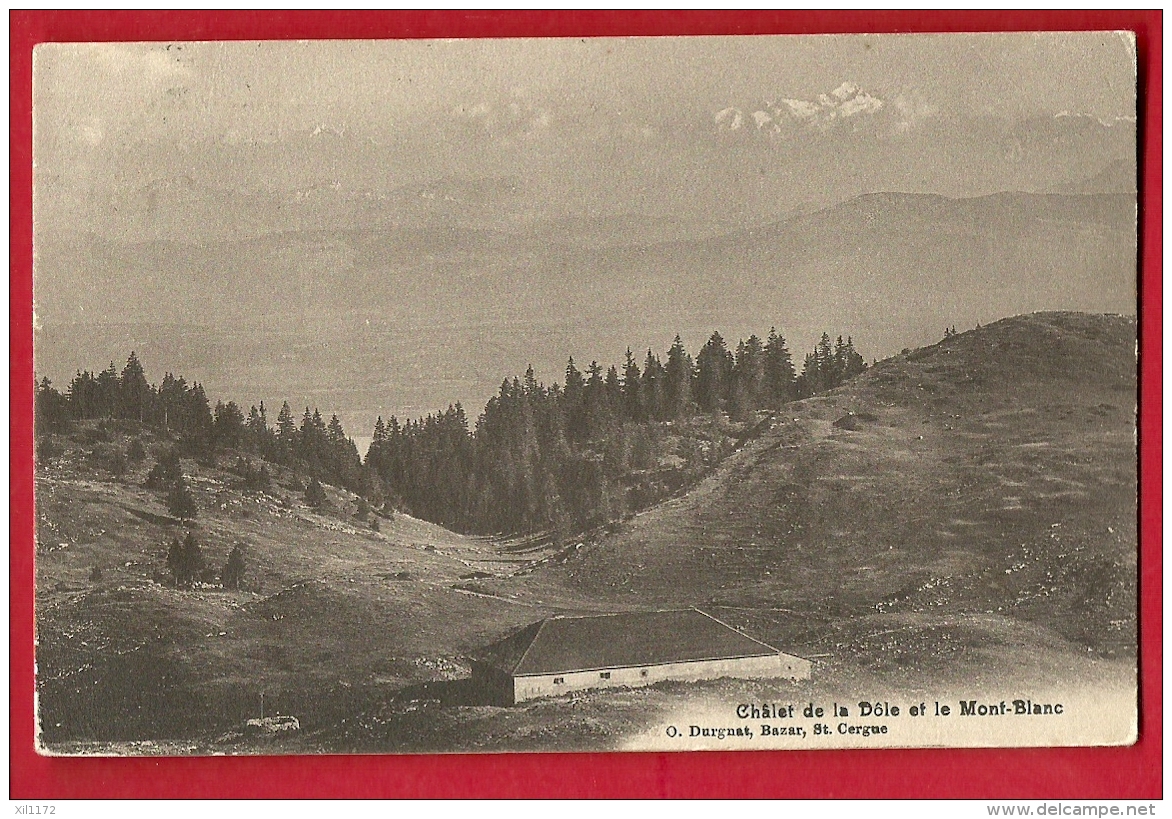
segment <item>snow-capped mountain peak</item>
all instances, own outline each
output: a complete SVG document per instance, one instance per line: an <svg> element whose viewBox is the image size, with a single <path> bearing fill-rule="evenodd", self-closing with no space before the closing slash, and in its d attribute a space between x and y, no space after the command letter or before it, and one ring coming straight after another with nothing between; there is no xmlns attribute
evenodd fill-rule
<svg viewBox="0 0 1172 819"><path fill-rule="evenodd" d="M734 107L729 107L717 112L714 116L714 121L718 127L731 131L736 131L742 126L743 120L743 115L741 111Z"/></svg>
<svg viewBox="0 0 1172 819"><path fill-rule="evenodd" d="M843 82L840 86L830 93L830 96L841 102L845 101L862 93L861 89L855 84L851 82Z"/></svg>
<svg viewBox="0 0 1172 819"><path fill-rule="evenodd" d="M783 99L781 102L792 116L803 120L818 116L821 109L820 103L803 100L793 99Z"/></svg>
<svg viewBox="0 0 1172 819"><path fill-rule="evenodd" d="M848 81L841 84L830 92L821 94L813 99L782 98L778 103L769 102L748 114L758 131L779 133L796 125L802 125L827 130L843 119L877 113L887 104L881 99L869 93L856 84ZM736 131L742 128L746 118L741 109L734 107L728 107L714 114L714 121L721 130Z"/></svg>
<svg viewBox="0 0 1172 819"><path fill-rule="evenodd" d="M764 111L759 110L752 113L752 117L758 129L759 129L773 122L773 117Z"/></svg>

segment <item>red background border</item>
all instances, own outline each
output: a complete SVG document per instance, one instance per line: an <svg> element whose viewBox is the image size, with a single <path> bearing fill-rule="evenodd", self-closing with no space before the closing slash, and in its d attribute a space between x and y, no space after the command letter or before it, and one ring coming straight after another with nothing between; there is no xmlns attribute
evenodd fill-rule
<svg viewBox="0 0 1172 819"><path fill-rule="evenodd" d="M865 12L594 12L30 12L10 11L10 246L10 456L11 460L10 641L10 798L291 798L488 797L1073 798L1162 798L1162 421L1162 204L1162 11ZM748 34L791 33L1002 31L1120 29L1137 34L1140 85L1141 191L1140 431L1141 519L1141 740L1133 747L1005 750L917 750L403 756L91 759L46 758L33 752L33 589L32 373L31 56L36 42L80 41Z"/></svg>

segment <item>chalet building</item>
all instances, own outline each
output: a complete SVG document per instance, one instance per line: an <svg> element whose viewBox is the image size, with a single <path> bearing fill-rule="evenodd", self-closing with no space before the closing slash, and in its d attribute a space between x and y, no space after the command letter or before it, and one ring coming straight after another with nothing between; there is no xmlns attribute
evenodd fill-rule
<svg viewBox="0 0 1172 819"><path fill-rule="evenodd" d="M695 608L686 610L622 613L586 616L555 616L536 622L483 649L473 661L473 683L487 700L506 705L586 689L641 686L667 680L689 681L722 678L777 678L808 679L812 663L755 639Z"/></svg>

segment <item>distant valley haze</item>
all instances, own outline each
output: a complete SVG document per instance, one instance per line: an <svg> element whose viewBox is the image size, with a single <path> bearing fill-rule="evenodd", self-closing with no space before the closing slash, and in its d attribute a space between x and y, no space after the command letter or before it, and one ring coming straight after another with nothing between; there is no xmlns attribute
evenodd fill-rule
<svg viewBox="0 0 1172 819"><path fill-rule="evenodd" d="M202 382L213 400L315 407L338 415L356 440L368 435L376 416L415 417L461 401L473 418L501 382L532 365L541 381L560 381L566 361L620 363L626 351L663 353L678 332L693 354L714 329L731 341L778 328L799 363L821 333L849 335L868 361L936 340L944 332L1039 309L1134 313L1136 301L1136 114L1134 43L1125 33L1047 34L125 44L38 45L34 61L35 370L63 389L74 371L122 364L134 348L155 382L168 370Z"/></svg>

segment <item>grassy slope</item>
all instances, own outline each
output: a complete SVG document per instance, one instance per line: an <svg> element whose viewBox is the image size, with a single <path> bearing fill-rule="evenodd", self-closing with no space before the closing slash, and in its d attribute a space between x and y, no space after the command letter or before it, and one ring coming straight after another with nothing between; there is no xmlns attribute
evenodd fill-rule
<svg viewBox="0 0 1172 819"><path fill-rule="evenodd" d="M689 494L635 517L616 532L530 580L540 588L553 581L588 594L662 606L704 604L793 611L804 622L897 612L1002 613L1048 628L1107 654L1134 653L1136 523L1134 319L1071 314L1037 314L1005 320L884 362L842 389L786 407L766 434L723 463L717 472ZM834 426L849 412L856 413L852 430Z"/></svg>
<svg viewBox="0 0 1172 819"><path fill-rule="evenodd" d="M1068 314L1038 314L1006 320L886 361L838 391L787 406L769 428L689 493L630 519L611 533L561 555L464 538L401 515L375 535L350 520L351 501L335 493L330 516L298 508L296 493L280 489L288 504L223 488L224 474L198 470L199 535L219 561L237 538L248 543L250 577L263 580L264 590L179 592L151 583L174 525L134 475L119 483L97 478L68 453L38 474L38 598L47 740L174 736L229 726L256 713L261 689L270 707L297 714L308 729L279 747L286 750L611 747L687 696L744 696L755 689L735 682L697 689L581 695L569 712L543 703L518 709L449 706L425 714L387 702L392 691L412 683L460 676L460 654L551 611L706 605L755 634L819 659L822 688L917 691L964 681L1124 678L1134 662L1136 533L1134 446L1134 319ZM495 576L471 581L484 596L455 589L474 571ZM224 748L256 751L256 744L233 738ZM848 412L856 413L852 430L834 426ZM106 569L102 582L86 579L94 564ZM814 696L805 688L760 696ZM451 692L420 690L423 700Z"/></svg>
<svg viewBox="0 0 1172 819"><path fill-rule="evenodd" d="M269 709L318 714L327 721L346 711L348 699L458 671L446 658L461 655L499 630L533 620L533 608L452 589L467 574L509 571L517 562L484 541L463 537L404 515L382 520L379 534L353 519L354 499L331 490L331 511L320 514L300 505L300 493L279 487L266 495L247 495L230 488L230 475L183 461L202 511L192 526L210 563L221 565L233 543L245 543L248 591L176 590L164 585L166 543L186 529L167 515L162 497L141 487L146 464L117 481L88 468L77 447L38 470L37 601L43 723L46 738L169 736L229 723L258 712L262 690ZM92 567L102 568L102 580L90 581Z"/></svg>

